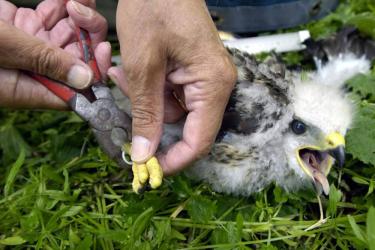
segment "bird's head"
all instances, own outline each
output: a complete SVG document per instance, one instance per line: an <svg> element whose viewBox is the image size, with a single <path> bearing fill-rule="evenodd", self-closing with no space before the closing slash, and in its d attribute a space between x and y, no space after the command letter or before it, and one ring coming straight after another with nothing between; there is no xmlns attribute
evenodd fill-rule
<svg viewBox="0 0 375 250"><path fill-rule="evenodd" d="M322 84L312 80L305 82L299 82L295 83L292 103L293 115L293 119L290 123L285 142L288 161L289 165L300 177L311 180L319 193L322 191L327 195L329 192L329 184L327 178L332 166L336 162L337 166L342 167L345 159L345 135L352 121L353 109L353 104L340 88L335 86Z"/></svg>

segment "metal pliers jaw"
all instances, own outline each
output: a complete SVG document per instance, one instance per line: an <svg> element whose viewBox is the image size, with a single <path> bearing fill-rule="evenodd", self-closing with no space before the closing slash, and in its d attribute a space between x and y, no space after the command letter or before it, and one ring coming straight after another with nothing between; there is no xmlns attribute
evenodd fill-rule
<svg viewBox="0 0 375 250"><path fill-rule="evenodd" d="M131 118L115 104L115 100L109 88L102 83L100 83L92 86L91 88L96 100L90 102L85 95L78 93L69 101L69 104L74 111L83 119L88 122L93 132L101 147L109 157L115 160L119 166L124 167L128 165L123 159L123 148L124 144L131 141Z"/></svg>
<svg viewBox="0 0 375 250"><path fill-rule="evenodd" d="M163 177L163 173L160 165L157 159L153 157L143 164L139 164L130 162L125 159L124 154L129 154L131 137L131 118L115 104L115 100L109 88L102 83L91 86L91 89L96 99L91 102L85 94L77 93L68 103L76 113L89 123L101 147L110 157L116 161L118 165L124 167L132 164L133 180L132 184L133 190L137 193L141 193L149 186L153 189L157 188L161 185Z"/></svg>

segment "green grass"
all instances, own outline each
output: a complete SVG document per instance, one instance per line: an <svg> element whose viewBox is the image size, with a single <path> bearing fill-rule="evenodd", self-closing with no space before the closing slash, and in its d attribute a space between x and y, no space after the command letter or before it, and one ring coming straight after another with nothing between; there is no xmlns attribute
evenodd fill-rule
<svg viewBox="0 0 375 250"><path fill-rule="evenodd" d="M195 249L375 249L375 152L375 73L369 76L360 76L349 83L358 104L358 114L354 127L348 134L348 162L342 170L334 169L330 175L331 190L328 197L322 197L327 223L311 231L303 231L319 219L319 210L316 198L312 192L304 191L290 195L272 185L262 192L247 198L229 196L213 192L208 185L193 182L182 175L164 180L162 188L138 196L132 192L128 173L119 168L99 149L87 125L72 113L66 112L13 111L4 109L0 111L0 153L1 157L0 180L0 249ZM374 8L370 1L353 1L343 4L335 13L317 22L307 25L315 37L325 36L347 23L355 23L366 35L373 36L375 31L363 24L363 19L375 21ZM290 55L290 60L298 61L298 56Z"/></svg>

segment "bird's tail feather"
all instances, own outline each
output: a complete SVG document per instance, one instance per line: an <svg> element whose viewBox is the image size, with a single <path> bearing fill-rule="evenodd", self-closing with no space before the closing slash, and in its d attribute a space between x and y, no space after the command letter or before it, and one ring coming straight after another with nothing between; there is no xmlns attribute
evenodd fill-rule
<svg viewBox="0 0 375 250"><path fill-rule="evenodd" d="M369 72L371 66L371 62L364 56L360 57L360 58L353 54L347 53L331 58L327 63L322 66L318 67L317 71L314 74L314 81L325 85L329 85L333 86L340 87L348 80L356 75L360 73L365 74Z"/></svg>
<svg viewBox="0 0 375 250"><path fill-rule="evenodd" d="M342 54L352 54L358 57L364 57L371 61L371 60L375 59L375 41L369 38L363 37L357 29L353 27L346 27L330 37L324 39L318 40L309 39L304 42L306 46L306 53L311 56L325 63L333 58L335 58Z"/></svg>
<svg viewBox="0 0 375 250"><path fill-rule="evenodd" d="M326 85L335 85L340 87L348 80L357 74L362 73L364 74L369 72L371 65L371 60L375 59L375 41L362 37L357 29L352 27L344 28L336 34L328 38L315 41L311 39L307 40L305 43L307 47L306 52L311 58L312 56L318 70L314 74L315 81Z"/></svg>

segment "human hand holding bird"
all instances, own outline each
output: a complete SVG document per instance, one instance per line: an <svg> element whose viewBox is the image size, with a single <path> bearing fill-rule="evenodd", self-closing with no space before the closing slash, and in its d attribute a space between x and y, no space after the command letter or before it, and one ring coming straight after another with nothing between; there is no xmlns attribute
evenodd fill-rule
<svg viewBox="0 0 375 250"><path fill-rule="evenodd" d="M275 183L288 191L294 191L303 188L315 188L318 194L329 194L329 184L327 177L334 162L341 166L344 160L345 135L353 120L354 106L343 87L344 82L358 73L367 73L370 67L370 61L363 57L358 57L350 53L333 56L330 61L314 72L294 72L287 70L284 64L278 61L276 57L272 57L264 62L259 62L252 56L237 50L230 50L238 71L238 80L225 111L221 128L218 136L208 156L201 159L194 163L192 167L186 171L190 177L207 182L217 191L231 194L248 196L261 190L271 183ZM175 124L164 124L164 132L159 150L163 151L180 138L183 130L181 123Z"/></svg>

